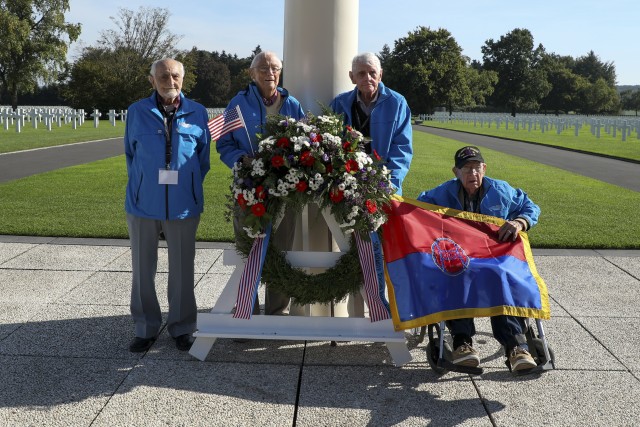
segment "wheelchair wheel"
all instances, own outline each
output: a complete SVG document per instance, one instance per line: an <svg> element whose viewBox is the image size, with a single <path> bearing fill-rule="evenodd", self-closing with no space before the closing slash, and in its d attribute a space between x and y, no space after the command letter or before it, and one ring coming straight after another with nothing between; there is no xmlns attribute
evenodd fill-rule
<svg viewBox="0 0 640 427"><path fill-rule="evenodd" d="M536 355L534 355L535 360L538 365L543 365L547 363L544 351L544 343L542 339L538 338L532 338L530 346L532 343L535 350ZM548 346L548 349L552 365L555 361L555 356L552 348Z"/></svg>
<svg viewBox="0 0 640 427"><path fill-rule="evenodd" d="M428 362L431 369L438 375L443 375L449 371L445 368L438 366L439 352L440 351L439 344L439 340L434 339L431 335L425 350ZM451 355L452 351L451 347L449 343L445 341L444 346L443 356L445 360L451 360Z"/></svg>

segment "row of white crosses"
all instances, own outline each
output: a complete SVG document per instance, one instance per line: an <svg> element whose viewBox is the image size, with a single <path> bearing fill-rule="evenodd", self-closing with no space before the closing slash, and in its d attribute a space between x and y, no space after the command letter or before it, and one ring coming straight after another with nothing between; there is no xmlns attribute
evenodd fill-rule
<svg viewBox="0 0 640 427"><path fill-rule="evenodd" d="M430 120L443 123L450 122L458 122L468 124L473 123L474 127L491 127L517 130L538 131L544 133L554 131L560 135L564 130L573 129L574 136L578 136L583 126L589 126L592 134L599 139L601 135L601 129L615 139L620 131L622 141L626 141L627 137L631 137L633 131L640 140L640 118L636 117L604 116L586 116L582 115L562 116L550 116L535 114L523 114L513 117L507 114L497 113L476 113L460 112L451 114L444 112L437 112L432 115L419 115L416 120L421 121Z"/></svg>
<svg viewBox="0 0 640 427"><path fill-rule="evenodd" d="M29 121L34 129L38 129L38 123L43 123L47 130L51 131L55 122L59 128L64 124L71 123L73 129L83 125L86 115L84 109L79 109L75 110L68 107L35 107L19 108L14 111L9 107L0 107L0 122L7 131L11 125L15 128L16 132L20 133L24 127L27 120ZM127 110L122 110L118 113L113 109L108 112L109 121L112 126L116 126L116 118L119 117L122 122L126 122ZM89 116L93 118L94 126L96 129L99 123L99 119L102 115L99 110L95 109Z"/></svg>

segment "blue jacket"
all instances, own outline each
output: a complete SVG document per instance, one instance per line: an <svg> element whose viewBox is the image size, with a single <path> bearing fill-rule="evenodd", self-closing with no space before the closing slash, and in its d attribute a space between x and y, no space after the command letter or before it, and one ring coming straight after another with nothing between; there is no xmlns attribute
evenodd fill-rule
<svg viewBox="0 0 640 427"><path fill-rule="evenodd" d="M200 215L203 210L203 181L210 168L210 136L207 125L208 117L206 109L201 105L180 95L181 99L180 105L174 116L171 140L172 147L170 169L178 171L178 185L159 184L159 169L165 169L165 153L166 143L163 117L157 106L155 90L150 97L134 103L128 108L124 140L128 179L126 191L125 209L127 213L144 218L163 220L183 219Z"/></svg>
<svg viewBox="0 0 640 427"><path fill-rule="evenodd" d="M412 144L412 137L411 114L409 107L404 97L398 93L386 87L381 81L378 87L379 95L371 114L370 129L372 141L371 146L386 162L386 167L391 171L391 182L397 189L397 194L402 195L402 183L408 172L413 153ZM346 125L352 125L352 106L356 99L357 89L343 93L335 97L330 105L334 112L344 114L344 121Z"/></svg>
<svg viewBox="0 0 640 427"><path fill-rule="evenodd" d="M512 220L519 217L525 219L529 224L529 228L534 226L538 221L540 210L539 206L529 199L526 193L519 189L514 188L504 181L484 177L482 185L484 194L480 204L480 213L497 217L507 220ZM456 209L464 210L459 198L460 184L457 178L446 182L433 189L421 193L418 197L419 201Z"/></svg>
<svg viewBox="0 0 640 427"><path fill-rule="evenodd" d="M257 151L258 141L256 133L264 134L266 122L266 109L262 102L262 98L255 83L251 83L247 88L239 92L229 103L227 110L239 105L247 129L241 128L222 136L216 143L216 150L220 154L220 158L230 169L244 155L253 156L252 153ZM279 114L296 119L304 118L304 113L298 100L291 96L285 88L277 87L279 92L283 99Z"/></svg>

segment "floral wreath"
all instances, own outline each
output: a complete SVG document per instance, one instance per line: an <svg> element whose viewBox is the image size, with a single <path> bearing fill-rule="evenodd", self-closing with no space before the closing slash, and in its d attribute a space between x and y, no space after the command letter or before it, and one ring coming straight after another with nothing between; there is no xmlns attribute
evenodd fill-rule
<svg viewBox="0 0 640 427"><path fill-rule="evenodd" d="M250 163L240 161L234 166L229 207L241 220L244 233L236 238L236 247L241 254L248 256L253 240L258 237L264 237L267 226L279 216L284 209L300 212L306 204L317 203L320 209L328 208L345 235L357 232L367 239L370 232L377 230L387 219L385 208L395 190L390 181L390 173L376 151L372 151L373 158L366 152L368 143L361 133L343 124L343 117L324 108L323 115L316 116L309 114L301 120L279 116L267 116L266 137L258 142L258 150ZM320 274L310 275L286 262L285 254L270 243L262 271L261 281L269 287L295 299L298 304L336 302L360 288L362 273L355 245L337 261L336 265Z"/></svg>

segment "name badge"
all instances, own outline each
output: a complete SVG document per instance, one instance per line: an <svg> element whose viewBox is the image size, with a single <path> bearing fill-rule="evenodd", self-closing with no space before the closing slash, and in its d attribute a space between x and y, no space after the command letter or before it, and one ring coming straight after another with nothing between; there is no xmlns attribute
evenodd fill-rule
<svg viewBox="0 0 640 427"><path fill-rule="evenodd" d="M159 169L159 184L177 185L178 183L178 171L173 170Z"/></svg>

